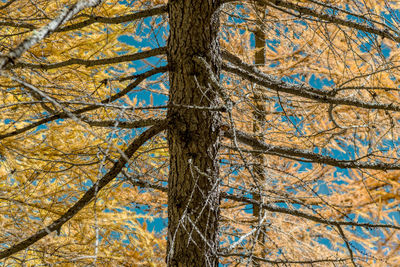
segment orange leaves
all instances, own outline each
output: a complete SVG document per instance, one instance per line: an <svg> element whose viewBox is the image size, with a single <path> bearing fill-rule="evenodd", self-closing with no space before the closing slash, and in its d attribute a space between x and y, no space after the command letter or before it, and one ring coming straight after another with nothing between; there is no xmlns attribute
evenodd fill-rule
<svg viewBox="0 0 400 267"><path fill-rule="evenodd" d="M100 23L96 21L83 25L89 20L97 17L114 18L131 14L144 7L135 1L133 7L114 0L109 0L94 8L84 10L61 27L76 26L74 30L56 31L33 47L16 62L24 65L9 72L22 78L44 94L45 98L1 76L0 117L1 121L0 168L0 243L9 246L17 243L60 217L92 186L110 169L115 159L121 156L120 152L140 131L89 126L84 120L113 120L126 121L151 116L141 111L130 111L123 108L143 105L142 100L128 96L113 102L106 103L90 112L74 113L71 119L70 114L86 107L96 105L125 88L128 82L111 81L103 82L112 78L124 77L134 74L136 70L129 61L120 63L88 67L81 64L71 64L46 70L43 65L60 64L72 58L84 60L95 60L135 53L138 49L118 40L123 34L135 35L138 22L110 23ZM35 244L25 252L15 256L26 257L33 265L50 264L66 266L78 264L89 265L95 262L104 266L138 265L155 266L163 262L165 240L157 234L149 232L142 220L150 220L152 214L159 216L161 208L166 202L164 194L142 192L128 183L121 181L127 178L121 173L115 182L96 194L96 201L85 207L83 211L61 227L59 235L55 233ZM6 10L0 10L2 17L8 24L1 27L0 32L3 54L18 44L36 28L43 26L56 16L65 5L71 5L71 1L31 1L17 0ZM134 156L134 164L126 166L124 173L131 176L138 172L145 174L141 179L158 181L154 177L154 169L158 169L159 174L166 175L163 164L167 155L162 148L164 140L160 138L158 142L141 148ZM153 213L139 215L135 209L128 209L137 203L154 205ZM36 123L40 120L54 116L52 120ZM20 130L29 125L37 125L27 130ZM9 258L8 264L15 264L15 260ZM154 152L157 158L148 160ZM63 112L69 116L58 116Z"/></svg>

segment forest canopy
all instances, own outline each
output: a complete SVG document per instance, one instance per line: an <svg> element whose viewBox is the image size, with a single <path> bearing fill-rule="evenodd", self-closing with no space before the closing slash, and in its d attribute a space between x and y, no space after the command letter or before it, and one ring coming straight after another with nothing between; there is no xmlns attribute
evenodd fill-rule
<svg viewBox="0 0 400 267"><path fill-rule="evenodd" d="M400 265L400 165L398 148L400 144L400 64L400 5L396 1L320 0L171 0L137 1L97 0L1 0L0 8L0 258L4 266L88 266L396 266Z"/></svg>

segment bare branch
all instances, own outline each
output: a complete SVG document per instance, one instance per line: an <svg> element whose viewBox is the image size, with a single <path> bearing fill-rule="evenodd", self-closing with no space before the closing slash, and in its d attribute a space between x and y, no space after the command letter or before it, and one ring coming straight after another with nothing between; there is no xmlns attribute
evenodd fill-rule
<svg viewBox="0 0 400 267"><path fill-rule="evenodd" d="M299 84L292 84L279 80L272 76L264 73L252 66L243 62L235 56L225 51L222 54L223 58L236 65L235 67L229 64L223 63L222 69L228 72L232 73L257 84L270 89L313 100L323 103L339 105L345 105L358 107L368 109L376 109L392 111L400 111L400 106L392 103L387 104L366 102L355 99L347 98L334 97L330 91L321 91L303 83ZM336 89L331 92L336 92Z"/></svg>
<svg viewBox="0 0 400 267"><path fill-rule="evenodd" d="M31 30L35 30L37 28L34 25L26 23L21 23L14 21L0 21L0 26L7 27L13 27L21 29L23 28Z"/></svg>
<svg viewBox="0 0 400 267"><path fill-rule="evenodd" d="M125 95L137 86L144 80L149 77L158 73L166 72L168 69L167 65L162 67L156 68L146 72L138 76L135 81L131 83L125 88L119 92L101 101L101 103L108 103L112 102L121 97ZM57 114L30 124L24 127L5 134L0 135L0 140L6 138L17 135L36 128L37 127L46 123L59 119L63 119L68 118L68 114L64 112ZM80 114L97 109L101 107L101 105L94 104L87 107L76 110L71 112L72 114L76 115Z"/></svg>
<svg viewBox="0 0 400 267"><path fill-rule="evenodd" d="M227 253L229 254L220 253L219 256L224 257L241 257L248 258L252 257L253 261L258 261L273 264L303 264L312 265L318 263L327 263L344 262L349 261L352 259L348 258L326 259L306 260L270 260L252 255L247 255L239 253Z"/></svg>
<svg viewBox="0 0 400 267"><path fill-rule="evenodd" d="M8 2L1 6L0 5L0 10L7 8L9 6L17 0L9 0Z"/></svg>
<svg viewBox="0 0 400 267"><path fill-rule="evenodd" d="M164 5L159 6L130 14L116 17L108 17L96 16L88 15L88 19L81 22L76 23L57 29L53 32L65 32L73 30L77 30L95 23L114 24L119 24L121 23L130 22L148 17L160 15L167 12L167 7L168 6ZM33 30L38 29L34 25L26 23L20 23L13 21L0 21L0 26L5 26L19 28L23 28ZM16 1L14 0L9 2Z"/></svg>
<svg viewBox="0 0 400 267"><path fill-rule="evenodd" d="M293 216L310 220L315 222L338 227L339 226L348 226L361 227L369 229L378 228L384 228L400 230L400 226L389 224L360 223L351 221L330 220L318 217L298 210L275 206L268 204L262 203L254 199L243 196L236 195L230 194L226 192L221 192L220 197L223 199L231 200L237 202L251 204L267 210L271 212L274 212L292 215ZM157 185L147 181L136 180L132 178L127 177L134 186L138 186L155 189L164 192L168 192L168 186L163 186ZM342 259L345 260L351 260L350 259Z"/></svg>
<svg viewBox="0 0 400 267"><path fill-rule="evenodd" d="M116 24L128 22L132 22L132 21L152 16L160 15L167 12L167 5L158 6L131 14L112 18L97 16L89 16L89 19L81 22L63 27L57 30L57 32L62 32L79 29L86 26L90 25L94 23Z"/></svg>
<svg viewBox="0 0 400 267"><path fill-rule="evenodd" d="M6 69L23 68L39 69L46 70L53 69L67 66L75 64L82 65L87 67L91 67L100 65L113 64L132 61L139 60L150 57L161 55L166 53L166 47L161 47L150 50L127 55L109 58L94 60L87 60L75 58L70 59L62 62L47 64L36 64L20 62L10 66Z"/></svg>
<svg viewBox="0 0 400 267"><path fill-rule="evenodd" d="M290 209L282 207L274 206L268 204L260 203L253 199L248 198L243 196L233 195L225 192L221 192L221 198L223 198L254 205L258 206L263 209L267 210L271 212L276 212L280 213L287 214L301 218L307 219L315 222L320 223L327 225L338 226L350 226L361 227L369 229L376 228L384 228L400 230L400 226L389 224L379 224L365 223L361 223L350 221L343 221L326 219L322 218L294 209Z"/></svg>
<svg viewBox="0 0 400 267"><path fill-rule="evenodd" d="M58 219L48 226L40 230L35 234L21 242L7 249L0 252L0 259L8 257L28 247L54 231L59 231L60 228L88 204L92 201L97 192L103 188L115 178L119 174L126 164L128 159L147 141L151 138L165 129L167 125L167 121L163 121L155 125L150 128L137 137L128 147L124 152L124 153L108 172L89 189L71 208Z"/></svg>
<svg viewBox="0 0 400 267"><path fill-rule="evenodd" d="M0 57L0 70L4 69L9 65L14 63L20 56L34 45L42 40L53 32L73 16L85 8L97 6L103 0L81 0L72 6L63 10L59 16L46 25L39 29L34 31L31 36L27 38L15 48L10 51L7 55Z"/></svg>
<svg viewBox="0 0 400 267"><path fill-rule="evenodd" d="M299 161L303 161L307 160L307 162L311 161L315 163L324 164L336 167L343 168L358 168L362 169L385 170L400 170L400 163L371 162L360 161L356 160L340 160L327 156L304 150L300 149L277 146L267 144L250 135L240 131L236 130L236 136L237 140L244 144L248 145L258 150L262 153L274 155L284 157L294 158ZM229 129L230 130L224 132L224 136L230 139L234 139L233 130Z"/></svg>
<svg viewBox="0 0 400 267"><path fill-rule="evenodd" d="M167 187L155 184L148 181L140 180L130 176L126 176L127 178L133 186L139 186L145 188L150 188L158 190L162 192L166 193L168 192L168 188Z"/></svg>
<svg viewBox="0 0 400 267"><path fill-rule="evenodd" d="M107 121L93 121L84 119L82 120L92 126L99 127L111 127L124 128L131 129L145 127L154 125L159 123L163 121L165 119L150 118L152 119L146 119L134 121L131 122L111 120Z"/></svg>
<svg viewBox="0 0 400 267"><path fill-rule="evenodd" d="M350 244L347 237L346 236L341 226L339 225L336 226L338 230L340 235L345 243L346 247L349 252L350 257L352 265L355 267L357 267L357 266L354 260L354 254Z"/></svg>
<svg viewBox="0 0 400 267"><path fill-rule="evenodd" d="M318 217L298 210L285 208L263 203L247 197L243 196L233 195L222 191L220 197L224 199L228 199L237 202L251 204L267 210L271 212L274 212L286 214L320 223L327 225L331 225L336 227L347 226L361 227L369 229L378 228L384 228L400 230L400 226L388 224L361 223L351 221L347 221L331 220ZM137 181L129 179L134 186L141 186L147 188L152 188L163 192L167 192L169 188L162 186L156 185L146 181ZM333 260L316 260L316 262L321 261L335 261ZM346 259L342 259L343 261L347 260L351 260L351 258ZM224 257L224 254L220 255Z"/></svg>
<svg viewBox="0 0 400 267"><path fill-rule="evenodd" d="M389 32L393 29L387 27L384 29L380 29L373 26L368 25L369 19L362 23L355 22L347 19L343 19L331 14L318 12L310 8L296 4L287 1L279 0L257 0L257 2L273 7L280 7L285 8L296 11L300 14L297 16L306 19L305 15L312 16L312 17L320 19L326 22L347 27L381 36L383 38L387 38L400 43L400 36L395 35Z"/></svg>

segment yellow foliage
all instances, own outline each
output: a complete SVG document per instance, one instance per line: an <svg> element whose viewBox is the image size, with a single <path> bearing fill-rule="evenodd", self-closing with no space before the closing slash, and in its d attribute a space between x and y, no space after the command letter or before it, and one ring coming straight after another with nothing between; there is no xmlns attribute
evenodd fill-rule
<svg viewBox="0 0 400 267"><path fill-rule="evenodd" d="M337 159L336 164L381 162L398 165L399 113L390 108L382 109L347 104L352 101L393 106L400 105L399 44L395 40L348 26L357 22L359 27L369 27L376 31L385 29L396 36L394 9L399 8L398 2L369 1L302 1L260 1L268 4L260 7L251 1L227 1L221 8L220 47L252 66L255 56L265 49L264 64L256 66L266 80L298 88L296 92L258 85L238 75L223 71L220 83L234 105L232 111L220 112L224 131L241 131L271 147L264 150L221 136L220 165L221 191L240 199L221 199L220 247L228 247L244 236L246 240L235 246L230 257L220 257L223 264L241 264L250 257L263 257L269 261L300 261L304 259L338 259L345 265L350 264L349 251L365 266L400 266L399 233L387 228L372 231L368 228L344 226L340 230L333 221L362 221L397 224L400 201L400 171L355 167L347 170L319 157ZM168 2L164 0L142 1L105 0L98 6L83 10L35 45L0 73L0 244L3 250L33 235L66 214L86 194L95 191L94 196L62 226L23 250L4 260L4 266L89 266L163 266L166 258L166 231L156 232L150 228L156 218L166 218L169 151L165 134L159 134L136 149L127 162L124 152L154 119L165 118L167 106L155 107L169 92L167 75L153 76L137 84L138 74L165 64L166 56L158 55L158 59L140 58L141 64L120 57L136 55L167 44L167 21L165 14L141 20L116 20ZM5 55L38 29L57 17L63 8L77 1L17 0L0 9L1 54ZM249 212L258 193L263 193L259 200L270 208L262 211L267 219L257 228L261 217ZM265 48L254 46L254 31L263 30L266 39ZM98 190L96 183L111 173L120 166L118 173ZM320 17L297 11L301 9L319 12ZM321 221L295 215L294 211L313 216ZM263 240L254 234L256 229L264 230ZM271 208L286 208L285 212L273 212ZM306 90L312 91L313 97L304 97ZM350 249L345 245L348 239L355 248ZM283 5L290 2L297 10ZM273 148L282 148L282 152L272 152ZM248 197L248 202L240 202L241 197ZM339 24L328 19L347 21ZM318 262L312 266L328 266ZM142 121L144 126L131 125Z"/></svg>

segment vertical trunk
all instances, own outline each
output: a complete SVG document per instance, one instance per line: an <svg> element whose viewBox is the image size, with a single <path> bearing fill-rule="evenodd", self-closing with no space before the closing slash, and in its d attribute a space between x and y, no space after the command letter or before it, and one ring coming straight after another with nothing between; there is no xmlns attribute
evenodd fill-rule
<svg viewBox="0 0 400 267"><path fill-rule="evenodd" d="M195 64L193 58L197 56L205 57L207 61L213 68L214 73L218 78L220 61L218 40L217 35L219 27L219 15L217 11L217 0L170 0L169 7L170 35L168 42L168 60L171 67L170 72L170 94L168 116L170 123L168 129L168 137L170 156L170 164L168 200L168 241L167 262L168 266L218 266L217 248L218 244L219 194L218 167L217 156L219 144L220 113L213 111L193 107L214 107L218 105L217 96L207 82L207 77L200 67Z"/></svg>
<svg viewBox="0 0 400 267"><path fill-rule="evenodd" d="M257 135L259 139L262 139L262 132L265 126L265 105L263 99L264 99L258 87L256 87L253 97L254 101L255 108L253 112L253 120L254 118L253 127L253 132ZM254 32L255 38L255 46L256 50L255 57L255 62L256 66L263 66L265 63L265 36L264 32L258 29L258 30ZM255 153L254 156L256 160L256 164L254 166L254 174L259 184L261 184L265 181L264 164L264 159L263 154ZM255 205L253 208L253 215L258 217L260 213L259 207ZM261 199L259 194L254 194L254 199L259 201Z"/></svg>
<svg viewBox="0 0 400 267"><path fill-rule="evenodd" d="M259 139L262 139L263 134L262 133L265 127L265 109L264 98L257 86L253 95L254 99L254 103L255 109L253 112L253 116L254 120L253 125L253 132L257 135ZM255 66L265 66L265 34L262 28L263 26L261 21L258 21L257 29L254 33L255 39L255 47L256 51L255 56ZM261 193L262 191L263 185L266 179L264 169L264 158L263 154L255 153L254 155L256 162L254 166L254 174L258 184L261 188ZM264 257L264 246L263 245L265 241L265 227L261 227L258 237L258 241L261 246L261 257ZM253 206L253 216L261 219L262 213L258 206ZM257 201L262 201L262 196L256 193L252 197ZM262 13L266 13L265 12L262 6L258 6ZM253 266L260 266L259 262L254 262Z"/></svg>
<svg viewBox="0 0 400 267"><path fill-rule="evenodd" d="M265 109L264 98L261 91L256 87L253 95L254 101L255 110L253 112L253 116L254 120L253 125L253 132L257 135L259 139L262 139L263 134L262 133L265 127ZM265 66L265 35L263 31L258 29L254 32L255 40L255 47L256 51L255 56L255 66ZM262 184L265 180L264 166L264 159L263 154L255 153L254 155L256 159L257 163L254 167L255 174L258 181ZM254 216L259 216L260 211L258 206L254 206L253 211ZM259 200L261 198L257 193L255 197Z"/></svg>

